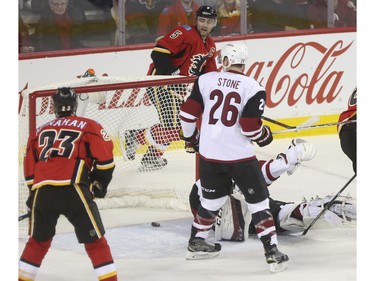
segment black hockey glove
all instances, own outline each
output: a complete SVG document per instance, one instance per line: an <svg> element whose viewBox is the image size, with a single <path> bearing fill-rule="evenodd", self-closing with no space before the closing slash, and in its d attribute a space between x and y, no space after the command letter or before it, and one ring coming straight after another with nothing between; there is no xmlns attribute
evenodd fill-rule
<svg viewBox="0 0 375 281"><path fill-rule="evenodd" d="M184 137L182 129L180 131L180 138L185 141L185 149L187 153L192 153L199 152L199 132L196 128L192 136L188 138Z"/></svg>
<svg viewBox="0 0 375 281"><path fill-rule="evenodd" d="M257 143L259 147L261 147L265 146L269 144L273 141L273 136L269 126L265 125L263 125L262 134L255 142Z"/></svg>
<svg viewBox="0 0 375 281"><path fill-rule="evenodd" d="M104 188L101 183L95 180L92 184L92 191L94 195L95 198L104 198L107 192L107 188L106 187Z"/></svg>
<svg viewBox="0 0 375 281"><path fill-rule="evenodd" d="M95 171L91 171L89 176L91 184L92 184L91 192L92 192L95 198L104 198L107 192L107 185L102 184L98 175Z"/></svg>
<svg viewBox="0 0 375 281"><path fill-rule="evenodd" d="M30 215L31 212L34 199L35 195L35 191L33 191L29 190L29 195L26 201L27 211Z"/></svg>

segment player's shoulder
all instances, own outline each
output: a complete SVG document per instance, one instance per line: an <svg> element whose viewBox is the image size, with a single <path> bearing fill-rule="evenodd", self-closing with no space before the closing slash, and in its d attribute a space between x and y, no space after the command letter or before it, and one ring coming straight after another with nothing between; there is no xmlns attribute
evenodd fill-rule
<svg viewBox="0 0 375 281"><path fill-rule="evenodd" d="M217 76L221 74L222 72L215 71L211 71L200 75L199 78L200 79L209 79L207 80L212 79Z"/></svg>
<svg viewBox="0 0 375 281"><path fill-rule="evenodd" d="M179 31L183 33L183 34L188 33L190 33L194 31L194 27L190 25L184 24L186 25L180 25L174 28L174 30L170 33L172 33L178 30Z"/></svg>

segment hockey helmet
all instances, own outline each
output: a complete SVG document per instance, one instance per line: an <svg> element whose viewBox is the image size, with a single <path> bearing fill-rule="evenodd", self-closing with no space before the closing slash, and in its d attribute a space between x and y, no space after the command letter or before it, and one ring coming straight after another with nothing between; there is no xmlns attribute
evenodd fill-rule
<svg viewBox="0 0 375 281"><path fill-rule="evenodd" d="M54 110L56 116L59 117L63 117L71 115L74 115L77 109L78 104L77 101L77 96L73 90L69 87L61 87L63 88L58 88L56 92L52 97Z"/></svg>
<svg viewBox="0 0 375 281"><path fill-rule="evenodd" d="M224 69L228 68L232 65L239 64L243 65L248 55L248 49L245 43L243 42L232 42L227 44L221 49L220 53L217 58L218 63L223 65ZM224 66L223 62L226 56L228 59L228 64Z"/></svg>
<svg viewBox="0 0 375 281"><path fill-rule="evenodd" d="M200 6L196 12L196 17L210 18L215 19L217 18L217 14L215 9L211 6L207 6L203 5L201 6Z"/></svg>

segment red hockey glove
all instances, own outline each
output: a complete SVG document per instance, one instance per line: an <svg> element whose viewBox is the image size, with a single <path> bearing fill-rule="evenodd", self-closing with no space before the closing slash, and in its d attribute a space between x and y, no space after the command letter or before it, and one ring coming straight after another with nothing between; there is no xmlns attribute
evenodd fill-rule
<svg viewBox="0 0 375 281"><path fill-rule="evenodd" d="M273 141L273 136L269 126L265 125L263 125L262 134L255 142L257 143L259 147L261 147L265 146L269 144Z"/></svg>
<svg viewBox="0 0 375 281"><path fill-rule="evenodd" d="M196 128L192 136L188 138L184 137L182 129L180 131L180 138L185 141L185 149L187 153L192 153L199 152L199 132Z"/></svg>

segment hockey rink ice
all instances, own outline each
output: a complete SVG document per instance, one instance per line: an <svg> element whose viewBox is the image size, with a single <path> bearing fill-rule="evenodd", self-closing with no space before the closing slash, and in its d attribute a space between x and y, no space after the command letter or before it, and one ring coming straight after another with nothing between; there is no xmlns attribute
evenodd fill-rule
<svg viewBox="0 0 375 281"><path fill-rule="evenodd" d="M185 257L192 216L188 211L178 211L163 209L123 208L101 210L102 219L106 228L106 237L110 245L118 273L119 280L130 281L190 281L194 280L215 281L246 281L250 280L259 281L273 280L282 281L314 281L321 280L334 281L371 280L366 278L358 278L357 245L357 223L353 221L339 227L325 227L313 226L305 236L300 234L290 235L279 235L279 249L289 255L288 269L279 273L271 273L265 260L260 239L250 238L244 242L221 242L222 250L219 256L212 259L187 261ZM304 197L309 198L317 196L335 195L353 175L350 161L341 150L337 135L300 137L317 145L317 154L313 160L304 162L291 177L285 174L269 188L273 199L287 201L299 201ZM96 280L90 261L85 252L83 246L78 243L71 227L65 218L60 218L57 233L35 281L89 281ZM257 150L258 159L269 159L286 150L291 140L292 139L276 139L268 146ZM357 199L357 178L341 193ZM18 257L20 255L27 239L19 239ZM367 243L373 244L371 231L367 231ZM152 227L150 223L154 221L159 222L161 227ZM365 254L370 257L374 254L370 251ZM360 188L373 188L368 185Z"/></svg>

